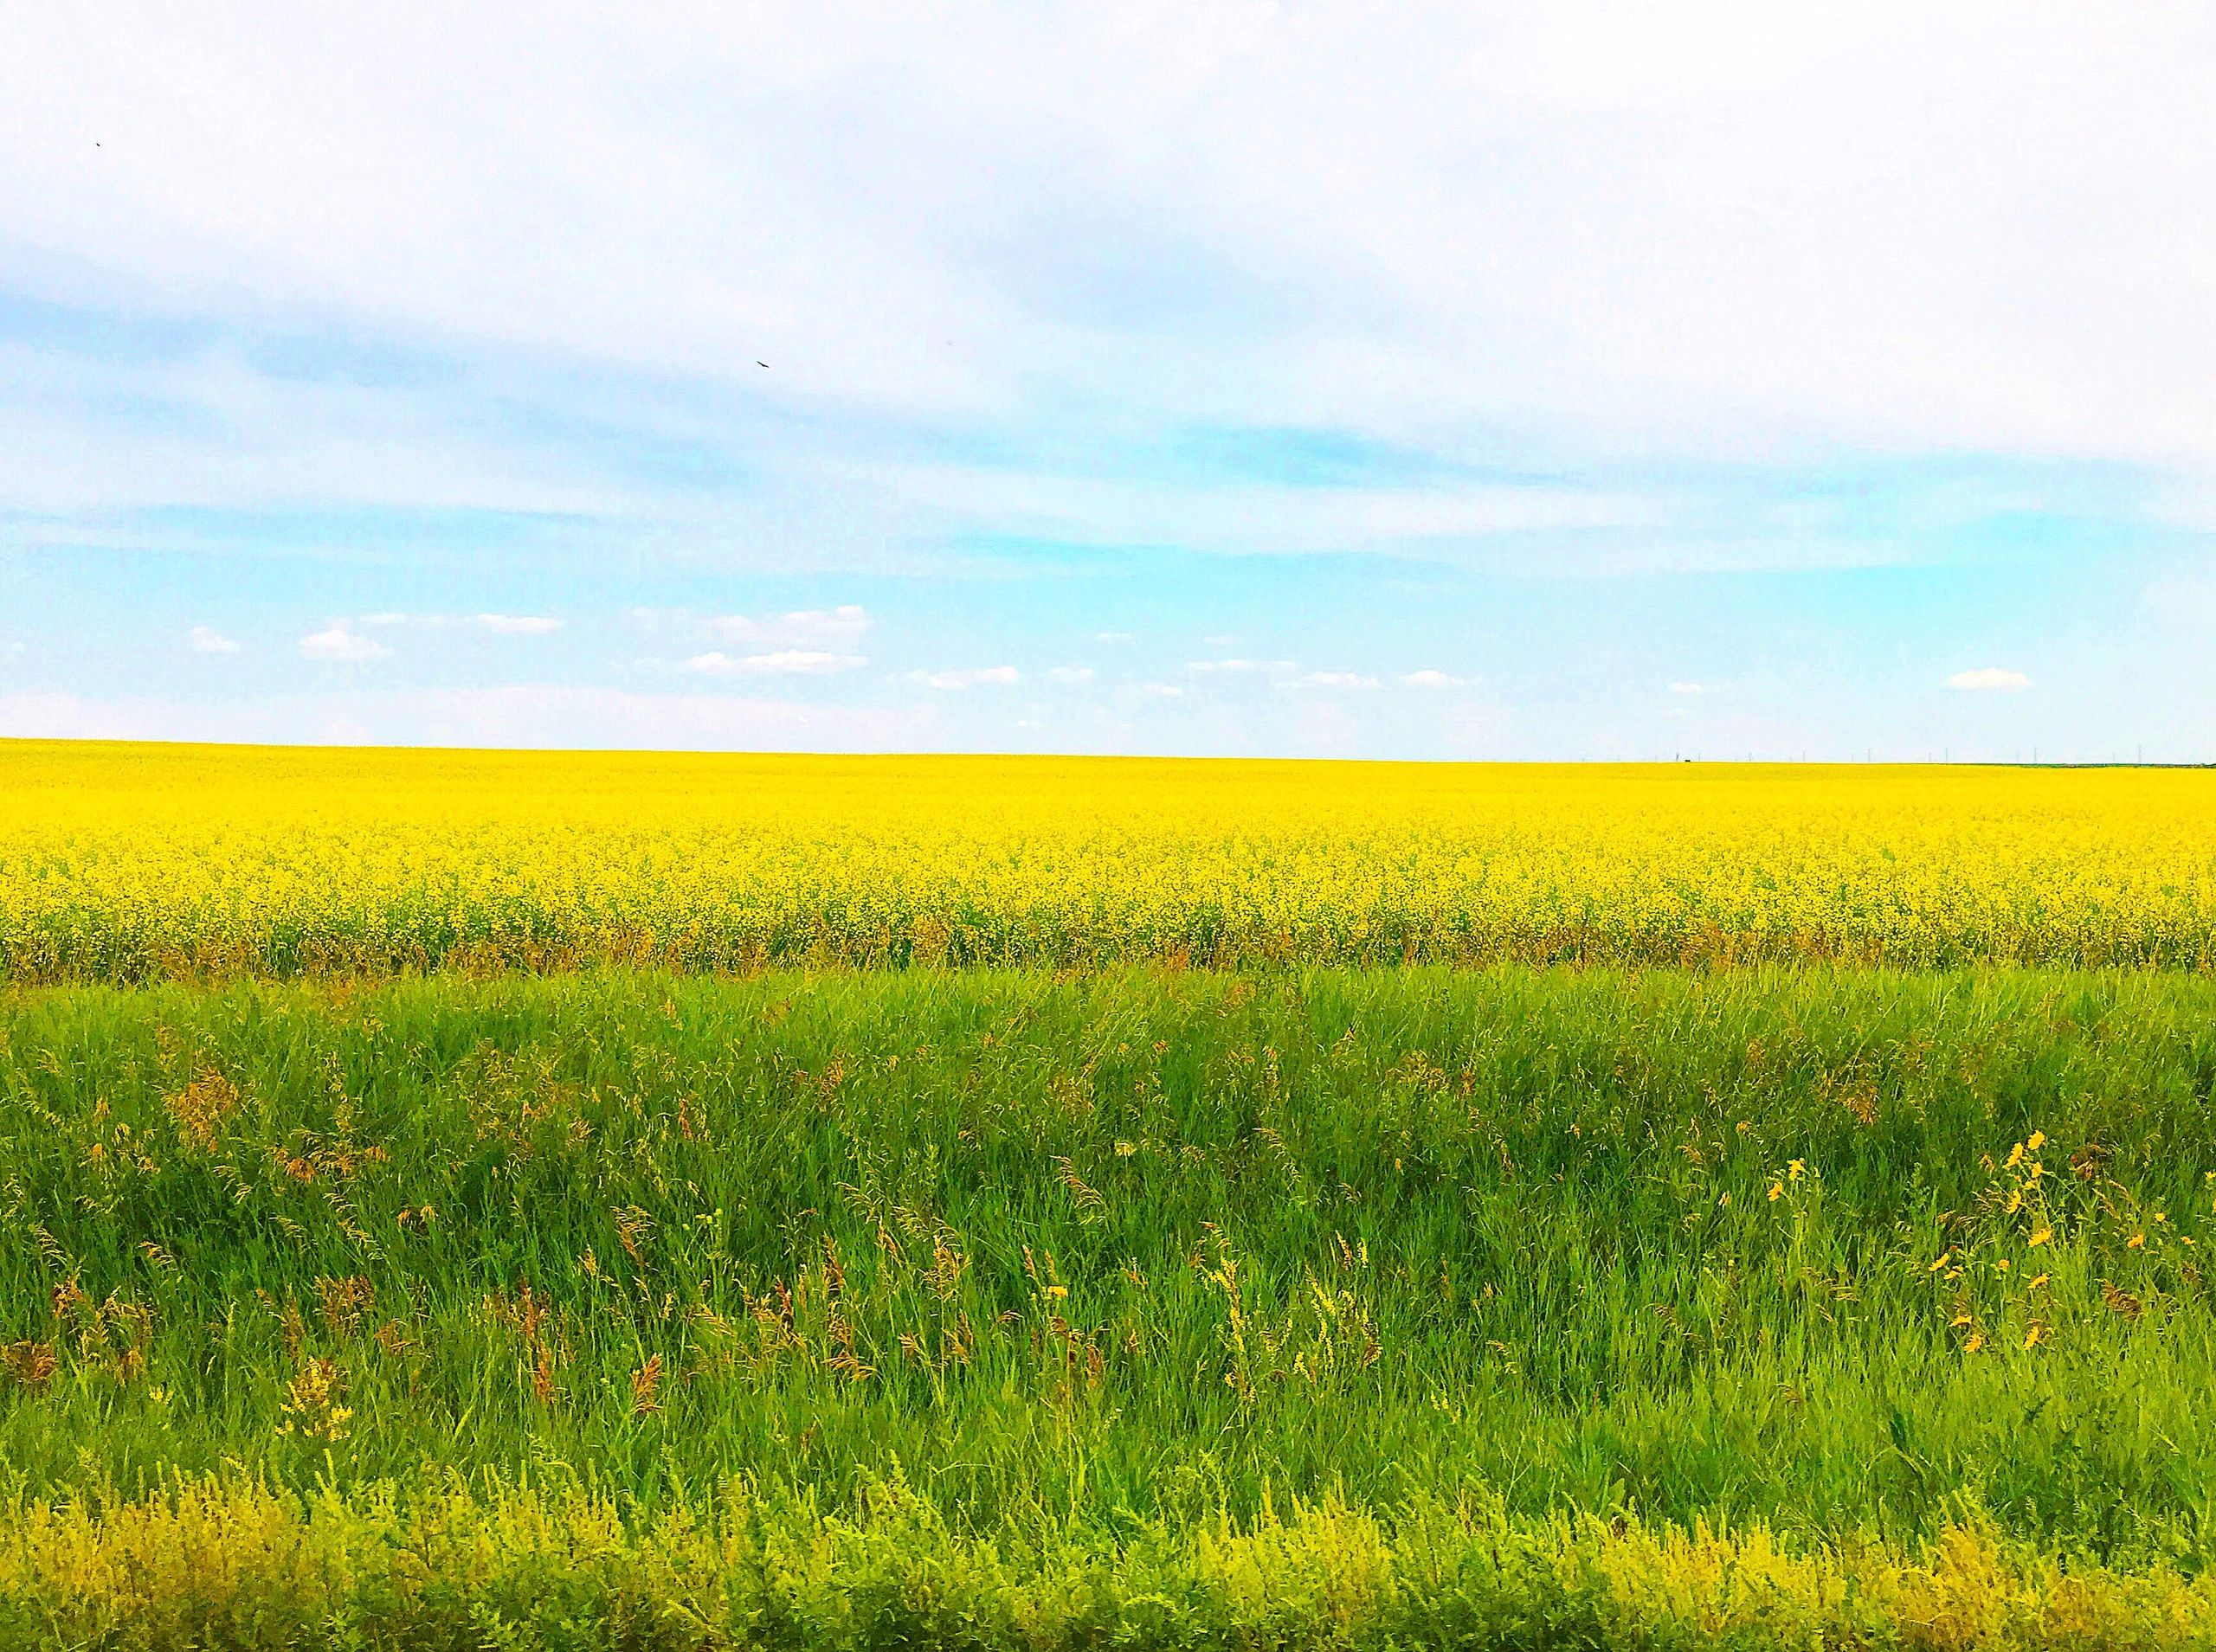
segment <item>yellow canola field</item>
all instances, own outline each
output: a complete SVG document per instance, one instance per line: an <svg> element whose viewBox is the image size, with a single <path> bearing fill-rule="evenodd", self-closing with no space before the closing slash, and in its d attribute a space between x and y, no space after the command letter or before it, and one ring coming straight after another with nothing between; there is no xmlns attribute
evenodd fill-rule
<svg viewBox="0 0 2216 1652"><path fill-rule="evenodd" d="M1917 767L1402 765L1077 759L481 753L0 742L0 974L18 982L649 962L690 969L828 965L1561 961L1689 964L1830 959L1931 967L1977 961L2208 969L2216 956L2216 772Z"/></svg>

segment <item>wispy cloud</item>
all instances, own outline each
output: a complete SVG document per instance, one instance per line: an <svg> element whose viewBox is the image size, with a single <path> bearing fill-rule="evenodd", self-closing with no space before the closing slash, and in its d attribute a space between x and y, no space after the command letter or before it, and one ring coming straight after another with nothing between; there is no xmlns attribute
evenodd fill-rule
<svg viewBox="0 0 2216 1652"><path fill-rule="evenodd" d="M1285 674L1297 670L1296 662L1287 659L1267 660L1235 657L1224 659L1187 661L1185 671L1196 675Z"/></svg>
<svg viewBox="0 0 2216 1652"><path fill-rule="evenodd" d="M324 629L301 636L298 644L299 652L312 659L347 663L360 663L388 658L392 651L386 644L352 630L347 620L338 620Z"/></svg>
<svg viewBox="0 0 2216 1652"><path fill-rule="evenodd" d="M979 686L1011 686L1021 680L1021 672L1012 665L986 668L930 671L912 671L907 674L907 680L923 686L943 691L959 691Z"/></svg>
<svg viewBox="0 0 2216 1652"><path fill-rule="evenodd" d="M210 655L235 654L241 651L238 642L204 624L193 626L189 634L190 645L196 652Z"/></svg>
<svg viewBox="0 0 2216 1652"><path fill-rule="evenodd" d="M1671 681L1667 685L1668 691L1672 695L1685 697L1698 697L1718 692L1717 685L1691 680Z"/></svg>
<svg viewBox="0 0 2216 1652"><path fill-rule="evenodd" d="M493 633L519 635L551 633L562 628L564 622L561 619L549 616L528 616L486 613L475 615L477 626Z"/></svg>
<svg viewBox="0 0 2216 1652"><path fill-rule="evenodd" d="M866 657L839 654L815 649L783 649L735 657L720 651L710 651L685 660L686 670L709 675L822 675L858 668L867 664Z"/></svg>
<svg viewBox="0 0 2216 1652"><path fill-rule="evenodd" d="M545 635L563 629L565 622L558 617L542 615L520 615L488 612L462 616L449 613L377 610L333 620L333 627L351 631L359 628L387 631L403 628L436 632L469 626L497 635Z"/></svg>
<svg viewBox="0 0 2216 1652"><path fill-rule="evenodd" d="M1096 674L1092 667L1082 665L1058 665L1049 669L1046 674L1048 679L1055 684L1066 685L1079 685L1092 681Z"/></svg>
<svg viewBox="0 0 2216 1652"><path fill-rule="evenodd" d="M1374 689L1380 686L1380 679L1375 677L1353 672L1313 672L1306 674L1303 681L1318 687L1343 690L1361 690Z"/></svg>
<svg viewBox="0 0 2216 1652"><path fill-rule="evenodd" d="M1973 691L2019 691L2032 687L2032 678L2020 671L1989 666L1955 672L1946 679L1946 686L1952 690Z"/></svg>
<svg viewBox="0 0 2216 1652"><path fill-rule="evenodd" d="M156 292L236 294L280 310L319 303L448 338L510 340L549 357L699 379L817 409L1031 411L1025 401L1284 423L1331 415L1369 432L1528 421L1655 442L1758 447L1766 430L1846 429L1936 446L2208 453L2206 274L2174 224L2207 200L2205 35L2192 8L2059 9L2025 17L1998 53L1974 15L1717 6L1656 22L1570 3L1500 12L1445 7L1381 31L1356 7L1222 14L1165 58L1154 35L1088 13L1044 35L974 4L914 17L806 10L766 39L740 15L641 16L617 38L577 22L497 16L476 25L482 57L521 67L497 129L473 123L436 56L451 25L437 7L388 7L370 23L264 18L252 61L210 56L189 11L138 18L126 44L100 7L6 36L23 138L0 167L9 236ZM2071 215L1950 211L1965 197L2014 202L2038 194L2097 218L2099 237L2065 234ZM328 199L332 157L352 183L343 214ZM2068 122L2032 93L2067 81ZM782 233L762 236L748 208L771 201ZM1886 133L1882 156L1843 136ZM230 163L259 153L250 190ZM1380 128L1381 87L1401 118ZM105 149L68 138L101 125ZM194 61L191 93L169 69Z"/></svg>
<svg viewBox="0 0 2216 1652"><path fill-rule="evenodd" d="M744 643L770 643L825 648L836 644L852 644L869 631L871 620L863 606L848 604L826 609L799 610L770 616L727 615L710 620L710 629L724 640Z"/></svg>
<svg viewBox="0 0 2216 1652"><path fill-rule="evenodd" d="M1425 668L1408 672L1399 679L1407 686L1422 689L1443 689L1466 685L1472 679L1433 668Z"/></svg>

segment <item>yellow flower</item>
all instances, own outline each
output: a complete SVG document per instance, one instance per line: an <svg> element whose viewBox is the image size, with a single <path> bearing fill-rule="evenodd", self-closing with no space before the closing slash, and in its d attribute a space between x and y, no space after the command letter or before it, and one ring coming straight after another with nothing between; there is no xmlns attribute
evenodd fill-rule
<svg viewBox="0 0 2216 1652"><path fill-rule="evenodd" d="M1849 956L1916 967L1987 960L2055 965L2194 967L2216 949L2216 792L2199 773L1992 771L1972 794L1949 770L1901 768L1882 782L1803 769L1692 775L1663 768L1389 768L957 758L205 750L153 761L132 748L10 742L0 751L0 952L19 980L371 967L555 968L616 961L682 969L785 963L1181 963L1559 961L1671 965ZM2048 1143L2032 1131L2009 1167ZM1563 913L1588 915L1564 942Z"/></svg>

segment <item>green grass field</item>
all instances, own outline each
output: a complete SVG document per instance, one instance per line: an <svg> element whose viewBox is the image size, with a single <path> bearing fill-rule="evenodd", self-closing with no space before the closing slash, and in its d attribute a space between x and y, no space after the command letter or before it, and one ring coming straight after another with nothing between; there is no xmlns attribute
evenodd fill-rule
<svg viewBox="0 0 2216 1652"><path fill-rule="evenodd" d="M23 991L0 1005L0 1443L19 1528L225 1497L331 1533L544 1497L628 1535L745 1519L823 1542L832 1513L907 1521L904 1565L997 1554L1014 1601L1052 1557L1131 1591L1150 1566L1190 1582L1207 1535L1357 1527L1398 1563L1395 1610L1445 1609L1410 1579L1411 1553L1501 1556L1507 1533L1548 1578L1585 1541L1662 1544L1666 1533L1758 1533L1815 1567L1917 1566L1967 1532L2028 1578L2059 1567L2170 1599L2162 1640L2216 1629L2206 1573L2216 1540L2216 1325L2205 1267L2216 1168L2216 980L2146 974L1498 971L1474 973L599 974L361 985ZM1279 1640L1421 1634L1368 1597L1292 1611ZM94 1623L45 1607L62 1562L0 1542L0 1601L48 1625ZM794 1621L793 1643L829 1643L848 1631ZM858 1561L823 1574L834 1593L875 1574ZM119 1514L70 1550L124 1542ZM1478 1639L1538 1644L1477 1613ZM1146 1641L1127 1611L1100 1635Z"/></svg>

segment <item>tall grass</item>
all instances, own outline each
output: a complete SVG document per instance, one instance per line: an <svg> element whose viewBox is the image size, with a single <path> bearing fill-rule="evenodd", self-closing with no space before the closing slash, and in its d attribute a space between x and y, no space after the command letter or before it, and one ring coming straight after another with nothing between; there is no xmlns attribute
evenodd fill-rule
<svg viewBox="0 0 2216 1652"><path fill-rule="evenodd" d="M486 1473L609 1497L644 1518L747 1495L842 1507L890 1484L960 1543L1176 1541L1301 1506L1372 1517L1482 1501L1523 1532L1560 1518L1765 1531L1794 1553L1874 1544L1903 1556L1966 1527L2064 1563L2200 1571L2216 1540L2216 1330L2205 1268L2216 1157L2216 981L2142 974L1533 972L772 974L731 980L628 973L377 985L24 991L0 1003L0 1455L24 1508L160 1494L179 1471L343 1500Z"/></svg>

